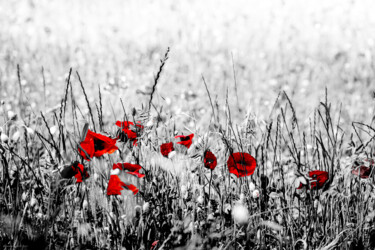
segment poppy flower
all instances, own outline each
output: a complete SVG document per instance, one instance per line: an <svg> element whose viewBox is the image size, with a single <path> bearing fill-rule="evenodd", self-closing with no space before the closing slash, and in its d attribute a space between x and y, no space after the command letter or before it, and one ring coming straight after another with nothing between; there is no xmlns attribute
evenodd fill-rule
<svg viewBox="0 0 375 250"><path fill-rule="evenodd" d="M125 183L121 180L122 176L122 172L133 175L139 178L141 178L145 176L144 174L139 173L139 171L142 167L140 165L127 163L115 163L117 164L113 164L112 171L108 185L107 191L107 195L121 195L121 191L124 187L127 189L132 191L134 195L138 193L138 191L139 191L137 187L131 184L127 184ZM125 172L123 171L127 170L130 172Z"/></svg>
<svg viewBox="0 0 375 250"><path fill-rule="evenodd" d="M215 155L210 151L206 150L208 151L205 151L204 156L204 166L209 169L214 170L217 165L217 159Z"/></svg>
<svg viewBox="0 0 375 250"><path fill-rule="evenodd" d="M174 142L168 142L170 143L165 143L160 146L160 149L161 153L164 157L168 157L169 153L173 151L174 150L173 143Z"/></svg>
<svg viewBox="0 0 375 250"><path fill-rule="evenodd" d="M194 136L194 134L191 134L186 136L182 135L175 136L176 140L178 138L180 138L180 141L176 143L179 144L186 146L189 149L192 144L192 140Z"/></svg>
<svg viewBox="0 0 375 250"><path fill-rule="evenodd" d="M158 244L159 240L157 240L153 242L151 246L150 250L154 249L154 247Z"/></svg>
<svg viewBox="0 0 375 250"><path fill-rule="evenodd" d="M64 178L68 179L74 176L76 179L76 183L81 183L83 179L85 179L89 178L89 175L86 170L85 170L83 165L77 162L74 162L72 166L66 166L61 172L61 176Z"/></svg>
<svg viewBox="0 0 375 250"><path fill-rule="evenodd" d="M119 148L115 145L117 140L118 139L113 139L103 135L88 130L86 137L80 144L80 146L78 150L80 154L84 159L89 161L93 157L99 157L107 153L107 154L111 154L117 150ZM88 154L89 158L87 156Z"/></svg>
<svg viewBox="0 0 375 250"><path fill-rule="evenodd" d="M127 139L128 139L133 142L133 146L137 144L137 139L144 128L144 126L140 124L135 124L134 126L134 123L130 121L117 121L116 124L119 128L120 127L123 133L123 135L126 135Z"/></svg>
<svg viewBox="0 0 375 250"><path fill-rule="evenodd" d="M121 191L124 190L124 186L127 189L132 191L134 195L138 193L138 188L131 184L127 184L121 181L121 180L118 175L111 175L110 178L108 185L107 191L107 195L121 195Z"/></svg>
<svg viewBox="0 0 375 250"><path fill-rule="evenodd" d="M311 189L317 188L318 189L322 188L329 178L329 174L325 171L315 170L309 172L309 177L311 178L310 183ZM303 186L303 184L301 182L299 186L297 189L301 189Z"/></svg>
<svg viewBox="0 0 375 250"><path fill-rule="evenodd" d="M357 167L354 169L353 169L351 173L354 175L358 176L363 179L365 179L369 178L369 177L371 173L371 169L372 171L371 167L363 166L363 165L359 167Z"/></svg>
<svg viewBox="0 0 375 250"><path fill-rule="evenodd" d="M256 162L255 158L250 155L251 154L241 152L237 152L230 155L228 160L227 162L228 168L230 173L234 174L238 177L242 177L246 176L251 175L254 173L256 166Z"/></svg>
<svg viewBox="0 0 375 250"><path fill-rule="evenodd" d="M137 164L123 163L116 163L118 164L113 164L113 170L118 169L123 171L126 170L130 171L125 173L129 174L139 177L137 178L142 178L146 175L144 174L139 173L139 171L142 167L141 166Z"/></svg>

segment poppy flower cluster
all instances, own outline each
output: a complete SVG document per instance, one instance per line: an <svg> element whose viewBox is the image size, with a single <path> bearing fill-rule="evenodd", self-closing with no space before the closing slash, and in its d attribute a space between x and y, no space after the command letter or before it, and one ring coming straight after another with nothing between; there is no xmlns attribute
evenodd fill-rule
<svg viewBox="0 0 375 250"><path fill-rule="evenodd" d="M111 154L117 150L119 148L115 145L117 140L118 139L113 139L103 135L88 130L88 131L84 140L80 144L78 151L83 158L88 161L89 161L94 157L99 157L105 154Z"/></svg>
<svg viewBox="0 0 375 250"><path fill-rule="evenodd" d="M107 193L107 195L121 195L121 191L125 189L132 191L134 195L138 193L138 188L132 184L128 184L122 181L123 177L124 179L124 174L130 174L135 176L139 178L142 178L146 175L139 173L139 171L142 167L140 165L127 163L116 163L118 164L113 164L112 170L108 184Z"/></svg>
<svg viewBox="0 0 375 250"><path fill-rule="evenodd" d="M87 171L85 170L83 165L76 161L71 165L65 166L63 169L60 173L63 178L69 179L73 177L73 175L76 179L76 183L80 183L85 179L89 178L89 175Z"/></svg>
<svg viewBox="0 0 375 250"><path fill-rule="evenodd" d="M256 166L256 161L254 157L247 153L237 152L239 153L232 153L227 162L229 172L234 174L238 177L242 177L250 175L254 173ZM204 151L203 159L204 167L208 169L214 170L217 165L217 157L209 150ZM181 140L177 144L183 145L189 149L192 144L192 140L194 137L194 133L186 136L182 135L175 136L175 138ZM169 142L170 143L165 143L160 146L160 150L162 155L166 157L174 150L173 143Z"/></svg>
<svg viewBox="0 0 375 250"><path fill-rule="evenodd" d="M144 126L138 123L136 124L130 121L118 121L117 120L116 125L121 128L122 133L123 137L125 135L127 139L133 142L133 146L136 145L137 145L137 139L140 135L144 128Z"/></svg>
<svg viewBox="0 0 375 250"><path fill-rule="evenodd" d="M323 188L325 184L329 179L329 174L327 171L313 170L314 171L309 171L309 173L308 174L311 180L310 181L310 185L311 189L319 189ZM300 189L303 187L303 183L300 183L299 187L296 189Z"/></svg>
<svg viewBox="0 0 375 250"><path fill-rule="evenodd" d="M186 136L182 135L175 136L176 139L180 139L181 140L176 143L182 145L189 149L192 144L192 140L194 136L194 134L191 134ZM174 142L169 142L162 144L160 147L160 151L163 156L168 158L169 154L173 151L175 150L173 143Z"/></svg>

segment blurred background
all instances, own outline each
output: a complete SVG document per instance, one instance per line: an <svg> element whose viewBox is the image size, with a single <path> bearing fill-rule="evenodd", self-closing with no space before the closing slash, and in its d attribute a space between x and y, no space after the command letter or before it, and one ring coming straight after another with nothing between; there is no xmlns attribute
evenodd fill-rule
<svg viewBox="0 0 375 250"><path fill-rule="evenodd" d="M373 116L374 83L375 29L374 1L355 1L343 0L325 1L321 0L307 1L292 0L284 1L263 1L241 0L235 1L213 0L196 0L186 1L158 0L65 1L37 0L21 1L9 0L0 2L0 99L4 101L3 110L12 110L17 113L21 101L25 103L29 111L37 114L59 104L64 96L65 80L71 67L80 73L91 103L98 102L98 87L102 91L104 113L113 121L112 107L120 117L122 110L120 101L121 97L127 109L148 103L150 90L161 60L169 46L171 51L155 93L154 103L166 112L178 116L184 126L194 128L194 120L199 126L208 125L211 109L202 78L203 74L213 99L224 106L227 93L232 116L236 122L241 122L249 111L261 119L267 119L279 91L285 91L293 103L299 118L306 122L314 109L324 98L326 86L330 100L336 108L342 103L342 118L344 122L358 121L369 122ZM83 111L87 108L76 74L72 75L72 83L76 100ZM17 73L17 63L20 68L21 85L25 96L24 100L18 99L20 90ZM235 78L237 83L237 94L235 86Z"/></svg>

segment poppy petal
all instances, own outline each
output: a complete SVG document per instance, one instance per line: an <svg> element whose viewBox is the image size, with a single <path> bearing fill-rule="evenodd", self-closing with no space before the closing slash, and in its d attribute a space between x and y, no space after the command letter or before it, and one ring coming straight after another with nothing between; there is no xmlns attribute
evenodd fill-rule
<svg viewBox="0 0 375 250"><path fill-rule="evenodd" d="M238 177L242 177L246 176L251 175L253 174L256 168L256 162L255 158L250 155L251 154L241 152L237 152L230 155L228 160L227 163L229 172L236 175Z"/></svg>
<svg viewBox="0 0 375 250"><path fill-rule="evenodd" d="M169 153L173 151L174 150L173 143L174 142L168 142L170 143L165 143L160 146L160 149L161 153L163 156L168 158Z"/></svg>
<svg viewBox="0 0 375 250"><path fill-rule="evenodd" d="M86 136L85 140L80 143L80 148L79 146L78 150L80 154L84 159L89 161L91 159L88 159L87 155L91 158L95 156L95 157L99 157L103 155L104 154L111 154L117 150L119 148L115 145L117 140L118 139L113 139L103 135L88 130ZM82 148L83 150L80 149Z"/></svg>
<svg viewBox="0 0 375 250"><path fill-rule="evenodd" d="M113 169L119 169L125 171L123 170L127 170L130 171L125 173L129 174L139 177L137 178L142 178L146 175L144 174L139 173L139 170L143 168L141 166L137 164L123 163L116 163L118 164L113 164L112 170Z"/></svg>
<svg viewBox="0 0 375 250"><path fill-rule="evenodd" d="M209 169L214 170L217 165L217 159L215 155L210 151L206 151L204 154L204 166Z"/></svg>
<svg viewBox="0 0 375 250"><path fill-rule="evenodd" d="M358 176L363 179L365 179L369 178L369 177L371 173L371 169L372 171L371 167L361 166L359 167L358 167L352 170L352 174Z"/></svg>
<svg viewBox="0 0 375 250"><path fill-rule="evenodd" d="M107 195L121 195L121 190L123 190L123 188L122 186L126 184L124 183L123 183L117 175L111 175L110 178L109 183L108 181Z"/></svg>
<svg viewBox="0 0 375 250"><path fill-rule="evenodd" d="M309 172L309 177L312 178L312 181L310 181L311 189L318 188L318 189L322 188L327 181L328 181L329 177L329 173L325 171L315 170Z"/></svg>
<svg viewBox="0 0 375 250"><path fill-rule="evenodd" d="M127 188L128 190L132 191L135 196L138 192L139 191L137 187L131 184L125 184L125 182L123 186Z"/></svg>
<svg viewBox="0 0 375 250"><path fill-rule="evenodd" d="M175 136L176 140L178 138L180 138L181 141L177 142L177 144L183 145L189 149L192 144L192 140L194 136L194 134L191 134L187 136L181 135Z"/></svg>

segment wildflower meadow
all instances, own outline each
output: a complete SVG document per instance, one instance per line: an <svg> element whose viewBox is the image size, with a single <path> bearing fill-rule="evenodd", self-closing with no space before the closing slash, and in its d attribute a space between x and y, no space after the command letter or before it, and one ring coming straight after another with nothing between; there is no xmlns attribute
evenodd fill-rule
<svg viewBox="0 0 375 250"><path fill-rule="evenodd" d="M335 1L331 4L324 1L302 3L295 0L274 3L211 1L202 2L148 1L79 2L75 1L12 1L0 3L0 217L0 249L123 249L127 250L206 249L224 250L239 249L318 249L323 250L346 249L375 249L375 70L374 23L370 1Z"/></svg>

